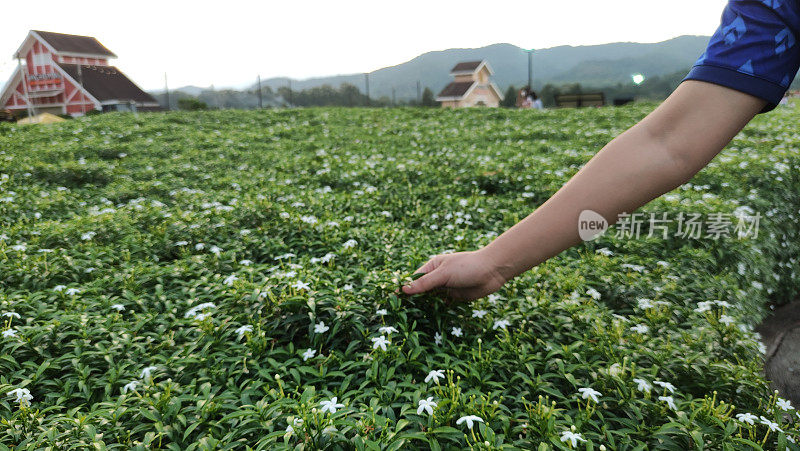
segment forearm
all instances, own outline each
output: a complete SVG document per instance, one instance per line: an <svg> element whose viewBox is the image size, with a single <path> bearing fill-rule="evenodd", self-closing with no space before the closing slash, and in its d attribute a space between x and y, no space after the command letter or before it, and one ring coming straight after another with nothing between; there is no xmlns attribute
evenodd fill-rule
<svg viewBox="0 0 800 451"><path fill-rule="evenodd" d="M633 211L658 196L678 186L690 178L697 170L678 163L660 143L646 138L647 130L640 124L620 135L603 148L598 154L552 197L527 217L501 235L485 248L488 254L501 264L500 272L509 279L544 261L581 241L578 232L578 217L583 210L594 210L612 225L620 213Z"/></svg>
<svg viewBox="0 0 800 451"><path fill-rule="evenodd" d="M510 279L581 241L578 231L578 217L583 210L592 210L603 216L609 224L613 224L621 212L631 213L651 200L687 181L708 163L763 106L764 102L749 96L718 86L700 82L686 82L666 101L645 119L613 140L606 146L551 198L527 217L498 237L481 251L495 264L504 278ZM704 101L695 101L698 96ZM724 115L719 111L730 111Z"/></svg>

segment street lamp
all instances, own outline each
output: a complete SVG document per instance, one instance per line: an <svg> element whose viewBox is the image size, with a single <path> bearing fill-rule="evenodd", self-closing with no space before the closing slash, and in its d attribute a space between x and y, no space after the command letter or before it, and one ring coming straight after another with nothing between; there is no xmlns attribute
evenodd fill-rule
<svg viewBox="0 0 800 451"><path fill-rule="evenodd" d="M645 76L644 75L640 73L636 73L631 76L632 82L637 86L644 82L645 78Z"/></svg>
<svg viewBox="0 0 800 451"><path fill-rule="evenodd" d="M527 52L528 56L528 88L532 90L532 55L534 51L534 49L526 49L525 52Z"/></svg>

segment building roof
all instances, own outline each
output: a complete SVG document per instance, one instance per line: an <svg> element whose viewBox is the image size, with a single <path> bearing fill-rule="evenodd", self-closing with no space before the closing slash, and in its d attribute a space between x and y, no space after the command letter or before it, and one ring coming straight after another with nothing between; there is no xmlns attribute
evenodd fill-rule
<svg viewBox="0 0 800 451"><path fill-rule="evenodd" d="M480 67L483 61L472 61L470 62L461 62L457 64L451 69L451 73L458 72L473 72Z"/></svg>
<svg viewBox="0 0 800 451"><path fill-rule="evenodd" d="M39 35L48 44L58 52L83 54L92 55L101 55L111 57L116 57L116 55L104 46L94 37L74 35L50 32L45 31L33 30L33 32Z"/></svg>
<svg viewBox="0 0 800 451"><path fill-rule="evenodd" d="M81 65L81 74L78 76L78 65L57 63L59 67L68 75L77 82L82 84L83 88L92 96L100 102L115 100L124 101L133 101L143 103L158 103L155 99L136 85L126 76L114 66L103 66Z"/></svg>
<svg viewBox="0 0 800 451"><path fill-rule="evenodd" d="M470 89L477 81L467 81L465 82L452 82L447 85L439 94L436 98L459 98L465 95Z"/></svg>

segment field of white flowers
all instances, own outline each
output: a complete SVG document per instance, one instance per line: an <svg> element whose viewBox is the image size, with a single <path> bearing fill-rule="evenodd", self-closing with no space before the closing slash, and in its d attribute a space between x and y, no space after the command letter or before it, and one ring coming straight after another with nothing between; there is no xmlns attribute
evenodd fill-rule
<svg viewBox="0 0 800 451"><path fill-rule="evenodd" d="M395 292L417 267L435 253L477 249L540 205L601 147L654 108L652 104L616 108L553 111L350 109L103 115L42 127L0 126L0 449L480 449L799 449L800 413L771 390L761 374L764 351L752 329L766 313L765 303L789 299L798 285L800 182L800 114L787 109L759 116L693 182L653 202L642 211L709 215L760 214L758 236L669 236L616 237L614 232L570 250L511 282L494 296L452 307L431 295L407 297Z"/></svg>

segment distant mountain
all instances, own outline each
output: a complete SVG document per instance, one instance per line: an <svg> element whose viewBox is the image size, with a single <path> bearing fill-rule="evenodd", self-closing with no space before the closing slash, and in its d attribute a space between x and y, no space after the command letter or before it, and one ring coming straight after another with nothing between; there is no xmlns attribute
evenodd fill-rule
<svg viewBox="0 0 800 451"><path fill-rule="evenodd" d="M191 86L186 86L178 88L177 87L177 91L180 91L195 97L199 96L203 91L209 90L209 88L205 88L189 85Z"/></svg>
<svg viewBox="0 0 800 451"><path fill-rule="evenodd" d="M625 42L586 46L562 46L535 50L533 56L534 88L549 83L559 84L578 82L585 85L604 85L630 82L630 75L640 73L647 77L670 74L689 68L703 52L709 40L709 36L681 36L666 41L655 43L639 43ZM425 53L405 63L373 71L369 75L370 97L378 98L382 96L391 97L393 87L398 101L417 98L417 80L423 88L429 87L437 94L450 80L449 71L457 62L486 59L495 71L493 80L503 90L512 85L519 87L527 83L527 56L524 50L511 44L495 44L486 47L469 49L451 49ZM336 87L343 83L349 83L364 89L364 74L351 74L291 81L292 90L301 90L326 84ZM263 80L261 86L268 86L275 90L288 85L289 79L282 77Z"/></svg>

